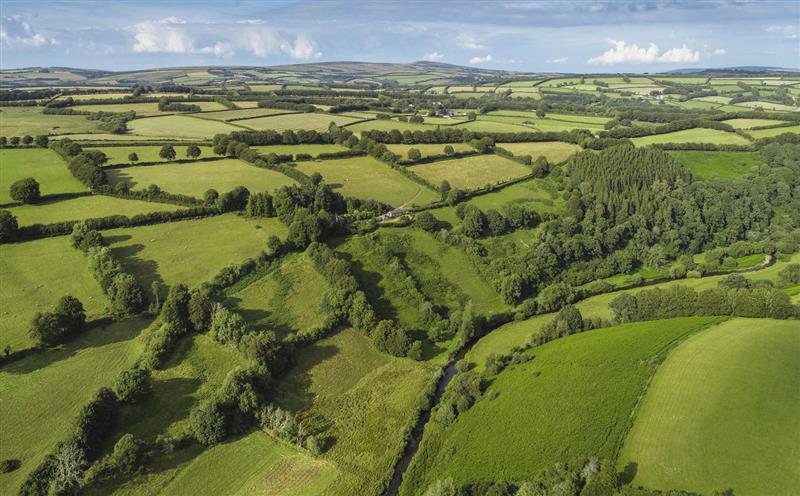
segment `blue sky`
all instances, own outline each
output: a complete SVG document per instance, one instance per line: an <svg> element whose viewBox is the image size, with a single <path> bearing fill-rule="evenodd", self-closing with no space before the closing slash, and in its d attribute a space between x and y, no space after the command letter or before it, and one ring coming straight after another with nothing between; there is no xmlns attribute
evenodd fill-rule
<svg viewBox="0 0 800 496"><path fill-rule="evenodd" d="M686 67L716 67L746 65L800 67L800 1L715 0L711 1L516 1L300 1L93 1L1 0L0 67L4 69L35 66L63 66L115 70L198 65L267 65L321 61L409 62L423 59L480 67L521 71L595 72L629 72L661 71Z"/></svg>

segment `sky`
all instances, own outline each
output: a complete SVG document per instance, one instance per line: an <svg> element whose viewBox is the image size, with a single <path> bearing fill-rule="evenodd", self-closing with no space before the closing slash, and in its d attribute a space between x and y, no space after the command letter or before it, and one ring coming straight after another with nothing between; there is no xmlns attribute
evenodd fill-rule
<svg viewBox="0 0 800 496"><path fill-rule="evenodd" d="M393 1L229 1L187 0L92 1L0 0L0 69L42 66L61 66L119 71L163 67L215 65L269 65L329 61L405 62L426 60L493 69L530 72L655 72L680 68L725 67L751 65L800 68L800 0L713 0L605 1L583 0L557 1Z"/></svg>

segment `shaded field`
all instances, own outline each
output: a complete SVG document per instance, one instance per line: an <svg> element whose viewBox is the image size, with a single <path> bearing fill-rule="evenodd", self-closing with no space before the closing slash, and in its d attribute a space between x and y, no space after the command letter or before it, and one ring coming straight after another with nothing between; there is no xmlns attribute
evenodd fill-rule
<svg viewBox="0 0 800 496"><path fill-rule="evenodd" d="M204 193L211 187L221 193L229 191L238 186L246 186L251 192L272 191L283 186L295 184L294 180L279 172L254 166L237 159L224 159L214 161L134 167L108 170L107 175L110 183L115 184L124 182L132 189L144 189L154 183L165 191L202 198Z"/></svg>
<svg viewBox="0 0 800 496"><path fill-rule="evenodd" d="M299 113L295 114L279 115L243 120L236 123L243 126L256 130L285 130L290 129L295 130L299 129L325 131L331 122L342 125L358 121L357 119L336 115L317 113Z"/></svg>
<svg viewBox="0 0 800 496"><path fill-rule="evenodd" d="M308 175L318 172L322 174L326 182L343 194L365 199L372 199L396 206L415 204L424 205L438 199L439 195L427 188L412 181L387 165L371 157L365 156L331 160L298 162L297 169Z"/></svg>
<svg viewBox="0 0 800 496"><path fill-rule="evenodd" d="M631 141L638 146L645 146L650 144L663 143L704 143L719 144L748 145L750 142L746 139L734 133L714 129L698 128L667 133L633 138Z"/></svg>
<svg viewBox="0 0 800 496"><path fill-rule="evenodd" d="M12 202L9 192L10 186L19 179L33 177L40 185L40 191L42 195L81 192L87 189L83 184L73 177L64 161L54 152L48 149L33 148L25 149L0 149L0 163L2 167L0 175L0 203Z"/></svg>
<svg viewBox="0 0 800 496"><path fill-rule="evenodd" d="M736 495L791 495L800 487L800 471L794 454L800 444L800 371L800 322L763 319L734 319L694 335L674 350L658 370L638 411L619 458L619 467L633 461L639 467L633 484L655 489L681 488L706 494L731 487Z"/></svg>
<svg viewBox="0 0 800 496"><path fill-rule="evenodd" d="M169 285L181 283L194 287L208 280L226 265L242 263L246 258L255 256L265 248L267 239L272 233L284 239L286 232L285 226L276 218L258 219L247 219L233 215L222 215L209 218L130 228L123 228L106 231L104 235L116 256L120 258L125 268L136 276L145 288L149 289L153 281L159 281Z"/></svg>
<svg viewBox="0 0 800 496"><path fill-rule="evenodd" d="M440 161L424 164L416 165L410 168L413 172L433 184L439 184L446 179L452 187L469 190L503 182L530 174L531 168L497 155L476 155L457 159Z"/></svg>
<svg viewBox="0 0 800 496"><path fill-rule="evenodd" d="M3 107L0 111L0 136L15 136L51 134L88 133L98 130L97 125L98 121L90 121L83 115L74 115L42 114L42 107Z"/></svg>
<svg viewBox="0 0 800 496"><path fill-rule="evenodd" d="M35 354L4 366L0 371L0 459L19 459L22 464L18 470L0 477L0 491L4 494L17 494L20 485L25 478L68 432L75 417L100 387L112 384L118 374L131 366L141 351L142 343L136 337L147 325L147 321L134 319L114 323L106 327L91 329L62 346Z"/></svg>
<svg viewBox="0 0 800 496"><path fill-rule="evenodd" d="M0 349L10 346L15 350L30 347L33 343L28 334L29 324L35 313L49 311L63 295L70 295L79 299L83 304L89 319L100 317L108 303L100 287L90 273L85 256L78 250L71 246L68 237L54 237L21 243L0 245Z"/></svg>
<svg viewBox="0 0 800 496"><path fill-rule="evenodd" d="M22 205L7 209L17 218L20 227L35 224L46 224L65 221L78 220L115 215L124 215L130 217L135 215L161 211L174 211L182 208L174 205L111 197L100 195L94 195L65 200L50 202L45 201L34 205Z"/></svg>
<svg viewBox="0 0 800 496"><path fill-rule="evenodd" d="M169 161L159 157L159 153L162 147L158 146L113 146L85 147L89 150L98 150L103 152L108 158L107 164L128 164L133 163L127 157L132 153L136 153L138 157L138 162L165 162ZM188 159L186 152L188 146L182 145L174 145L177 160ZM212 148L207 146L202 146L200 158L204 158L214 156Z"/></svg>
<svg viewBox="0 0 800 496"><path fill-rule="evenodd" d="M695 176L705 179L716 177L730 179L749 173L756 166L764 165L758 152L698 151L669 151L671 155L692 171Z"/></svg>
<svg viewBox="0 0 800 496"><path fill-rule="evenodd" d="M128 123L129 133L140 136L160 137L169 139L192 138L210 138L217 134L227 134L243 128L222 122L205 119L200 119L185 115L169 115L164 116L136 119Z"/></svg>
<svg viewBox="0 0 800 496"><path fill-rule="evenodd" d="M521 156L530 155L534 160L540 156L544 156L550 163L558 163L564 161L572 155L582 150L580 146L576 144L553 141L555 142L533 142L511 143L499 143L496 145L511 152L516 156Z"/></svg>
<svg viewBox="0 0 800 496"><path fill-rule="evenodd" d="M489 391L497 397L484 397L447 427L435 422L428 425L421 450L406 475L401 494L419 494L434 480L452 477L457 484L480 480L521 480L563 460L594 456L610 459L622 443L631 413L655 369L671 346L687 336L720 320L712 317L693 317L650 322L634 323L572 335L535 348L529 352L533 357L532 361L507 368L492 380Z"/></svg>

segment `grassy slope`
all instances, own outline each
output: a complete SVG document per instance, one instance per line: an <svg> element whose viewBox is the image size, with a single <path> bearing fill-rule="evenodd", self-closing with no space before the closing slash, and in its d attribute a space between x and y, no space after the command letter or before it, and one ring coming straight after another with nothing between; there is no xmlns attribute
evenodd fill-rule
<svg viewBox="0 0 800 496"><path fill-rule="evenodd" d="M109 230L104 233L113 251L121 260L126 269L133 273L148 290L152 282L158 280L168 284L183 283L194 286L210 279L222 268L255 256L265 248L266 240L272 233L285 238L286 228L278 219L247 219L231 214L202 219L138 227Z"/></svg>
<svg viewBox="0 0 800 496"><path fill-rule="evenodd" d="M746 145L750 143L746 138L733 133L714 129L696 128L662 134L633 138L632 141L636 146L643 146L656 143L702 143L723 144Z"/></svg>
<svg viewBox="0 0 800 496"><path fill-rule="evenodd" d="M669 153L692 171L694 175L705 179L716 177L728 179L738 177L751 171L752 168L762 164L759 154L755 152L696 151L674 151Z"/></svg>
<svg viewBox="0 0 800 496"><path fill-rule="evenodd" d="M227 134L242 128L222 122L196 118L185 115L170 115L165 116L136 119L128 123L129 133L134 135L162 137L171 139L176 138L210 138L219 133Z"/></svg>
<svg viewBox="0 0 800 496"><path fill-rule="evenodd" d="M306 153L315 157L321 153L332 153L345 151L349 150L346 147L335 144L303 144L299 145L278 145L258 146L250 147L265 155L270 153L295 155L297 154Z"/></svg>
<svg viewBox="0 0 800 496"><path fill-rule="evenodd" d="M786 133L790 133L800 134L800 125L796 125L798 126L793 126L760 130L754 130L748 131L752 136L757 139L775 136Z"/></svg>
<svg viewBox="0 0 800 496"><path fill-rule="evenodd" d="M40 193L44 195L87 191L86 187L71 175L67 166L56 153L48 149L31 148L33 149L0 149L0 163L2 167L0 175L0 203L7 203L13 201L9 195L10 186L19 179L32 177L40 183Z"/></svg>
<svg viewBox="0 0 800 496"><path fill-rule="evenodd" d="M91 133L97 131L97 121L91 121L82 115L59 115L55 114L45 115L40 107L4 107L0 112L0 136L16 136L48 134Z"/></svg>
<svg viewBox="0 0 800 496"><path fill-rule="evenodd" d="M411 145L403 144L386 144L387 148L392 152L399 155L404 158L407 158L408 149L414 148L420 151L422 156L425 157L435 155L440 155L444 154L444 149L447 144L415 144ZM460 152L470 151L474 149L468 144L464 143L450 143L449 145L453 147L454 151Z"/></svg>
<svg viewBox="0 0 800 496"><path fill-rule="evenodd" d="M85 148L93 150L99 150L106 154L108 158L107 164L126 164L131 163L128 159L129 154L136 153L138 157L138 162L165 162L166 160L159 157L159 152L162 146L110 146L108 147ZM187 159L186 152L187 146L172 145L176 152L176 159ZM211 147L200 147L201 153L200 158L214 156L213 152Z"/></svg>
<svg viewBox="0 0 800 496"><path fill-rule="evenodd" d="M554 142L506 143L499 143L498 146L510 151L516 156L530 155L535 159L541 156L545 156L549 162L554 163L562 162L577 152L581 151L581 147L576 144L553 141Z"/></svg>
<svg viewBox="0 0 800 496"><path fill-rule="evenodd" d="M344 159L299 162L296 168L309 175L320 171L326 182L345 195L368 199L373 199L396 206L408 204L425 205L437 199L439 195L429 189L414 182L404 176L387 165L371 157L357 157Z"/></svg>
<svg viewBox="0 0 800 496"><path fill-rule="evenodd" d="M716 490L731 488L740 496L768 494L777 495L795 494L800 484L800 468L797 463L797 450L800 443L800 369L800 322L762 319L735 319L695 335L672 352L656 374L640 408L620 456L620 466L632 462L639 464L634 484L659 489L678 488L710 494Z"/></svg>
<svg viewBox="0 0 800 496"><path fill-rule="evenodd" d="M294 180L283 174L272 170L259 168L236 159L225 159L215 161L180 164L173 164L115 169L107 171L109 182L113 184L125 182L133 189L144 189L155 183L164 190L172 193L183 194L201 198L208 189L213 188L222 193L229 191L238 186L246 186L251 192L272 191L283 186L295 184Z"/></svg>
<svg viewBox="0 0 800 496"><path fill-rule="evenodd" d="M656 367L669 347L686 336L720 319L692 317L671 320L628 324L579 334L556 340L531 351L532 361L508 368L494 379L488 390L499 393L496 399L483 398L445 430L438 424L429 424L420 454L404 485L403 494L417 494L435 480L450 477L459 483L484 479L513 481L528 478L554 463L568 459L595 456L612 459L622 443L630 415Z"/></svg>
<svg viewBox="0 0 800 496"><path fill-rule="evenodd" d="M80 251L71 247L67 237L55 237L21 243L0 245L0 348L10 345L15 351L33 345L27 334L30 321L36 312L50 311L61 296L68 294L77 297L83 304L89 319L100 317L108 302L99 285L90 274L85 257Z"/></svg>
<svg viewBox="0 0 800 496"><path fill-rule="evenodd" d="M512 160L496 155L478 155L457 159L440 161L412 166L410 170L431 183L437 185L446 180L455 188L468 189L474 189L488 185L503 182L530 174L531 169Z"/></svg>
<svg viewBox="0 0 800 496"><path fill-rule="evenodd" d="M323 131L327 130L330 123L334 122L340 125L357 122L357 119L336 115L317 113L299 113L295 114L278 115L237 121L237 124L249 128L256 130L282 130L291 129L295 130L299 129Z"/></svg>
<svg viewBox="0 0 800 496"><path fill-rule="evenodd" d="M41 460L65 435L75 417L100 386L110 386L121 371L131 366L141 350L141 341L134 338L148 324L141 320L127 320L102 328L93 328L63 346L35 354L4 366L0 371L0 459L16 458L21 460L22 466L16 471L9 474L0 474L0 494L14 494L26 475L36 467Z"/></svg>
<svg viewBox="0 0 800 496"><path fill-rule="evenodd" d="M97 195L52 202L44 202L34 205L25 205L9 208L10 212L16 216L20 227L39 223L43 224L116 215L124 215L129 217L140 214L161 211L173 211L183 209L175 205L117 198L108 196Z"/></svg>

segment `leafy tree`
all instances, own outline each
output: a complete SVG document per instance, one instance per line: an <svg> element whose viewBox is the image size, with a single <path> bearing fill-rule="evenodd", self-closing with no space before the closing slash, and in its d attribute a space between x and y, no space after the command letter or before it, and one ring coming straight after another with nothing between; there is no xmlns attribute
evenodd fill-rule
<svg viewBox="0 0 800 496"><path fill-rule="evenodd" d="M176 157L176 151L172 145L163 145L159 152L159 157L164 160L173 161Z"/></svg>
<svg viewBox="0 0 800 496"><path fill-rule="evenodd" d="M216 203L219 197L219 193L214 189L208 189L204 194L204 203L207 205L212 205Z"/></svg>
<svg viewBox="0 0 800 496"><path fill-rule="evenodd" d="M464 211L461 227L463 234L472 238L480 238L486 234L488 226L487 219L484 213L479 209L469 204Z"/></svg>
<svg viewBox="0 0 800 496"><path fill-rule="evenodd" d="M146 451L146 446L132 434L126 433L115 444L109 461L114 473L125 476L130 476L135 474L140 468L144 460Z"/></svg>
<svg viewBox="0 0 800 496"><path fill-rule="evenodd" d="M444 480L438 480L428 487L423 496L459 496L460 493L453 480L448 478Z"/></svg>
<svg viewBox="0 0 800 496"><path fill-rule="evenodd" d="M198 290L192 290L188 305L188 318L195 332L205 332L210 327L213 310L213 301L205 294Z"/></svg>
<svg viewBox="0 0 800 496"><path fill-rule="evenodd" d="M454 147L451 145L445 145L443 151L444 154L448 156L450 156L454 154L455 152Z"/></svg>
<svg viewBox="0 0 800 496"><path fill-rule="evenodd" d="M122 372L113 386L113 390L120 402L127 403L134 403L138 401L149 393L151 389L150 378L150 373L148 369L132 368Z"/></svg>
<svg viewBox="0 0 800 496"><path fill-rule="evenodd" d="M639 320L639 314L636 297L628 293L622 293L609 303L609 307L614 314L614 318L615 322L622 323L631 322Z"/></svg>
<svg viewBox="0 0 800 496"><path fill-rule="evenodd" d="M37 147L45 148L48 146L49 140L49 136L45 135L37 135L35 139L35 143Z"/></svg>
<svg viewBox="0 0 800 496"><path fill-rule="evenodd" d="M800 284L800 263L790 263L778 273L779 280L781 285L793 285Z"/></svg>
<svg viewBox="0 0 800 496"><path fill-rule="evenodd" d="M138 162L139 160L138 154L134 152L131 152L127 157L129 162L134 163Z"/></svg>
<svg viewBox="0 0 800 496"><path fill-rule="evenodd" d="M113 315L119 318L135 315L145 309L147 303L145 293L133 276L127 273L118 273L113 278L109 286L108 293L111 300L111 310Z"/></svg>
<svg viewBox="0 0 800 496"><path fill-rule="evenodd" d="M488 233L492 236L498 236L506 233L509 228L509 224L505 217L504 217L497 211L493 209L489 209L485 214Z"/></svg>
<svg viewBox="0 0 800 496"><path fill-rule="evenodd" d="M44 345L49 345L56 344L61 338L63 331L60 320L56 314L48 312L46 313L37 313L33 317L29 333L31 337L37 344Z"/></svg>
<svg viewBox="0 0 800 496"><path fill-rule="evenodd" d="M219 306L213 314L209 331L213 339L220 343L234 347L238 345L243 336L250 331L246 322L239 314L228 309L223 306Z"/></svg>
<svg viewBox="0 0 800 496"><path fill-rule="evenodd" d="M176 284L170 287L167 297L163 303L160 315L163 321L168 324L183 329L189 329L190 325L189 320L189 306L190 296L188 288L185 284Z"/></svg>
<svg viewBox="0 0 800 496"><path fill-rule="evenodd" d="M293 219L288 229L287 241L298 248L304 248L312 242L320 240L323 234L323 227L318 216L305 208L299 208L294 212Z"/></svg>
<svg viewBox="0 0 800 496"><path fill-rule="evenodd" d="M7 210L0 210L0 243L6 243L15 240L18 234L19 229L17 219L12 213Z"/></svg>
<svg viewBox="0 0 800 496"><path fill-rule="evenodd" d="M407 155L408 159L412 161L419 161L422 156L420 150L416 148L409 148Z"/></svg>
<svg viewBox="0 0 800 496"><path fill-rule="evenodd" d="M433 232L437 230L439 226L439 221L434 215L427 211L423 211L416 215L414 219L414 226L428 232Z"/></svg>
<svg viewBox="0 0 800 496"><path fill-rule="evenodd" d="M13 183L10 188L10 197L14 200L22 203L29 204L35 203L39 201L41 197L39 183L34 178L30 177L28 178L21 179Z"/></svg>
<svg viewBox="0 0 800 496"><path fill-rule="evenodd" d="M186 156L192 159L195 159L201 155L201 148L196 145L189 145L187 148L186 152Z"/></svg>
<svg viewBox="0 0 800 496"><path fill-rule="evenodd" d="M192 433L198 442L207 446L211 446L224 440L228 433L227 419L222 406L215 401L208 401L192 411L190 417L190 426Z"/></svg>
<svg viewBox="0 0 800 496"><path fill-rule="evenodd" d="M33 141L33 137L29 135L25 135L22 139L22 143L26 145L30 145Z"/></svg>

